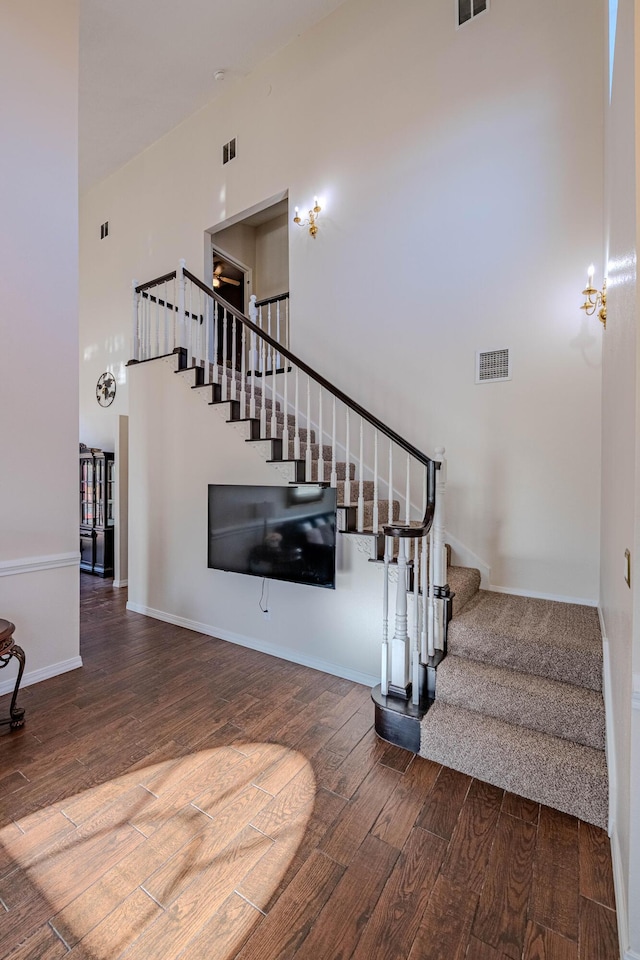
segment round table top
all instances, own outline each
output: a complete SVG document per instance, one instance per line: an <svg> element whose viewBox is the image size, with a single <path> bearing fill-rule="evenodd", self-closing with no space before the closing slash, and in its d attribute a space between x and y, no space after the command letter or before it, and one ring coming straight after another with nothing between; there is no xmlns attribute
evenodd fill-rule
<svg viewBox="0 0 640 960"><path fill-rule="evenodd" d="M7 620L0 619L0 652L13 646L13 634L15 630L14 624Z"/></svg>

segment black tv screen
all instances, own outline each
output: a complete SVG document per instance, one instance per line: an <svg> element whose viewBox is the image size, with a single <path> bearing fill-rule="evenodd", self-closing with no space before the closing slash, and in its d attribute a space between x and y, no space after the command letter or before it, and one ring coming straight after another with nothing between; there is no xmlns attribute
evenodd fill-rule
<svg viewBox="0 0 640 960"><path fill-rule="evenodd" d="M208 568L331 588L335 588L336 510L336 489L315 485L262 486L210 484L208 488Z"/></svg>

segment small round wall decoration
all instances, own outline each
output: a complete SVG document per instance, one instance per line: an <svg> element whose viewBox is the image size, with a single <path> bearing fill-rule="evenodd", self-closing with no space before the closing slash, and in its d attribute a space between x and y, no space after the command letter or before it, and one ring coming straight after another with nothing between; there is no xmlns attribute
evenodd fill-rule
<svg viewBox="0 0 640 960"><path fill-rule="evenodd" d="M108 407L114 400L116 392L116 380L112 373L106 371L98 378L96 389L96 397L99 404L103 407Z"/></svg>

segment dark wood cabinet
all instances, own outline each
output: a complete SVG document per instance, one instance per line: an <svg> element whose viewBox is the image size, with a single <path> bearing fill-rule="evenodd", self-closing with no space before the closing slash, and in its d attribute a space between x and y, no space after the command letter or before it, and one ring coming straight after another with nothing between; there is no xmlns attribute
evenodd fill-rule
<svg viewBox="0 0 640 960"><path fill-rule="evenodd" d="M113 576L114 550L114 454L93 448L80 451L79 455L80 503L80 569L104 577Z"/></svg>

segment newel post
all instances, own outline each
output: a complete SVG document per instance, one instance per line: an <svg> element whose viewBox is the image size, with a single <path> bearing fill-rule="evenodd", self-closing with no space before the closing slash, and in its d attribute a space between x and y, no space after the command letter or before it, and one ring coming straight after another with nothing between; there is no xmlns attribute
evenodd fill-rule
<svg viewBox="0 0 640 960"><path fill-rule="evenodd" d="M434 643L436 650L444 650L446 626L445 621L445 599L448 594L446 553L445 544L445 497L447 466L444 447L438 447L435 451L435 460L441 465L436 473L436 494L432 542L433 584L434 610Z"/></svg>
<svg viewBox="0 0 640 960"><path fill-rule="evenodd" d="M185 315L185 282L184 271L186 264L185 259L180 259L176 275L178 284L178 346L185 349L187 345Z"/></svg>
<svg viewBox="0 0 640 960"><path fill-rule="evenodd" d="M137 290L137 282L134 278L132 281L132 291L133 295L132 304L132 358L135 362L140 360L140 341L138 325L139 319L139 305L140 295Z"/></svg>
<svg viewBox="0 0 640 960"><path fill-rule="evenodd" d="M255 294L252 294L250 298L249 309L249 319L257 326L258 313L256 304L257 298Z"/></svg>
<svg viewBox="0 0 640 960"><path fill-rule="evenodd" d="M403 536L399 540L397 566L398 576L396 600L395 625L394 635L391 644L391 663L390 692L400 696L407 697L410 680L410 639L408 633L407 587L407 555L406 540Z"/></svg>

